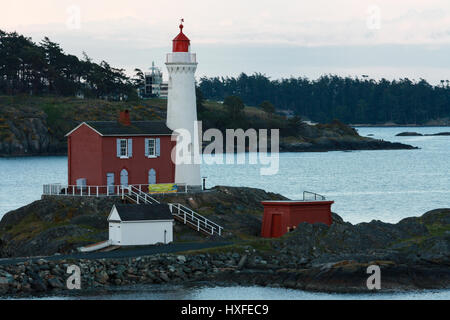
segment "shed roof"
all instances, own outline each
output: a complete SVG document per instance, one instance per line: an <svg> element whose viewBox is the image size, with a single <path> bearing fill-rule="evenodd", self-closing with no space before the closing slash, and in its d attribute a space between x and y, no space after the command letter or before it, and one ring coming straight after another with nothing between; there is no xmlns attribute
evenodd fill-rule
<svg viewBox="0 0 450 320"><path fill-rule="evenodd" d="M144 204L116 204L115 207L117 211L122 222L139 221L164 220L173 220L173 216L167 204L154 204L150 205Z"/></svg>
<svg viewBox="0 0 450 320"><path fill-rule="evenodd" d="M77 130L82 124L86 124L98 133L103 136L129 136L152 135L172 135L173 131L169 129L164 121L132 121L130 126L124 125L117 121L86 121L81 124L73 130L67 134L67 136Z"/></svg>

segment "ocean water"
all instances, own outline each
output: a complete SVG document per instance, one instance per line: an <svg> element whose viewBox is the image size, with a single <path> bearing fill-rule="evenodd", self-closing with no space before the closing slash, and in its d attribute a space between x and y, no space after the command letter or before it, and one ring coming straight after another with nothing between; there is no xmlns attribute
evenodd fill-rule
<svg viewBox="0 0 450 320"><path fill-rule="evenodd" d="M268 165L206 165L202 165L202 175L207 177L207 187L221 185L254 187L281 194L292 199L301 199L304 191L310 191L325 195L329 199L334 200L333 210L342 216L345 220L353 223L366 222L375 219L394 223L408 216L419 216L429 210L446 207L450 207L450 136L402 137L396 137L395 134L405 131L414 131L422 133L433 133L450 131L449 127L401 128L364 127L357 130L364 136L371 134L376 138L405 143L420 147L420 150L402 150L335 152L311 153L281 153L279 161L279 169L277 175L261 176L260 169ZM67 183L67 157L32 157L0 159L0 217L5 213L39 199L42 193L42 185L49 183Z"/></svg>
<svg viewBox="0 0 450 320"><path fill-rule="evenodd" d="M348 294L309 292L299 290L253 286L249 287L232 286L226 287L187 287L176 285L145 285L139 286L115 288L109 292L103 292L100 294L90 294L58 296L45 296L34 299L49 300L217 300L238 300L242 301L249 300L448 300L450 297L450 290L427 290L407 292L402 292L382 293L372 292L357 294Z"/></svg>
<svg viewBox="0 0 450 320"><path fill-rule="evenodd" d="M282 194L293 199L300 199L304 190L319 193L334 201L333 209L346 220L354 223L365 222L376 219L394 223L408 216L418 216L432 209L450 207L450 136L414 137L396 137L395 134L405 131L414 131L422 133L450 132L450 128L440 127L414 128L375 128L357 128L361 135L366 136L370 134L376 138L406 143L419 147L419 150L361 151L345 152L305 153L280 153L279 172L272 176L260 176L260 165L202 165L202 175L207 177L207 186L223 185L255 187ZM375 299L384 300L407 299L450 299L450 290L404 292L376 294L340 294L314 293L287 289L252 287L204 287L190 288L174 286L143 286L139 287L119 289L107 294L95 295L42 297L42 299L151 299L237 300L256 299L264 300L345 299ZM0 159L0 217L6 212L20 207L40 198L43 184L50 183L67 183L67 157L32 157L22 158Z"/></svg>

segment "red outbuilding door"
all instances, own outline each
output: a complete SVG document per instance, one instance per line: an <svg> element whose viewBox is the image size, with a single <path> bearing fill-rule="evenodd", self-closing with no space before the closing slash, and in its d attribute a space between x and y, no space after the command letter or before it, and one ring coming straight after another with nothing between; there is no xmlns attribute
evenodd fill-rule
<svg viewBox="0 0 450 320"><path fill-rule="evenodd" d="M273 238L277 238L282 236L283 235L282 228L282 215L280 214L274 214L272 215L271 232L271 237Z"/></svg>

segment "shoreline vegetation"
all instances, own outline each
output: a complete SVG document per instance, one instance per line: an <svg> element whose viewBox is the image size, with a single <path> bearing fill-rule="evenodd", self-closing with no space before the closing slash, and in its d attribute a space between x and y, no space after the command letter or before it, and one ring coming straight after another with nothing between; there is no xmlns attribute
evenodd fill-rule
<svg viewBox="0 0 450 320"><path fill-rule="evenodd" d="M415 124L404 124L406 125L389 123L383 124L350 124L348 125L355 128L366 127L374 127L374 128L378 127L382 128L387 127L415 127L419 128L438 127L450 127L450 122L444 121L443 122L434 124L423 124L419 125Z"/></svg>
<svg viewBox="0 0 450 320"><path fill-rule="evenodd" d="M310 79L301 76L277 79L272 79L266 75L258 72L249 75L242 73L236 77L201 77L198 82L198 92L207 99L218 101L226 101L233 97L237 97L247 105L259 106L263 109L301 116L315 122L328 123L336 119L346 123L371 123L426 124L450 120L450 80L441 80L439 85L432 85L424 79L411 79L405 78L390 80L383 78L379 80L371 79L367 75L352 77L342 77L330 74L326 74L316 79ZM45 37L39 42L18 33L0 30L0 61L5 61L0 70L0 95L27 95L36 96L55 95L63 97L84 97L93 99L137 101L139 91L145 86L145 75L141 69L136 68L132 76L125 73L125 70L111 65L106 61L95 62L84 51L81 57L65 52L61 45Z"/></svg>
<svg viewBox="0 0 450 320"><path fill-rule="evenodd" d="M67 143L65 135L80 123L84 121L116 121L120 110L129 109L132 121L153 120L163 120L166 116L167 100L157 99L144 100L136 102L120 102L100 100L69 98L53 96L41 97L20 95L22 96L0 96L0 157L10 157L42 155L67 155ZM412 146L359 136L356 130L336 120L326 124L309 125L298 117L288 118L284 116L270 113L255 107L244 106L238 99L231 99L231 104L240 104L240 111L231 118L230 112L233 108L218 102L202 100L199 94L199 118L203 123L203 129L216 128L223 132L227 129L280 129L280 152L314 152L364 150L416 149Z"/></svg>
<svg viewBox="0 0 450 320"><path fill-rule="evenodd" d="M100 259L70 259L60 255L71 254L76 247L107 238L107 225L106 220L111 204L120 199L109 199L60 197L46 197L29 205L8 213L0 222L0 292L3 296L58 295L68 293L65 287L67 265L76 264L82 269L82 288L92 291L111 290L119 287L146 284L202 284L206 286L227 285L251 285L288 288L310 291L359 293L366 292L367 267L374 264L380 266L382 274L382 292L424 289L448 289L450 285L450 209L439 209L430 211L419 217L406 218L395 224L374 221L352 225L334 213L331 227L321 224L300 224L296 230L278 239L264 239L259 237L263 211L261 200L287 199L283 196L257 189L222 186L213 188L206 193L159 195L161 201L176 201L187 205L225 227L224 237L219 239L207 238L180 224L175 225L175 242L185 244L184 252L155 254L149 256L133 255L122 258L115 257ZM21 256L51 256L48 261L44 258L18 262L13 259ZM206 243L218 246L204 249L189 249L190 243Z"/></svg>

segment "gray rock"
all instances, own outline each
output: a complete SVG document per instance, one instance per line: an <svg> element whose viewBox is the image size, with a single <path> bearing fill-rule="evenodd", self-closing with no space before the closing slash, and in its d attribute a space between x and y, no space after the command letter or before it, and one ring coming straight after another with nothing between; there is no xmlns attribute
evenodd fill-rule
<svg viewBox="0 0 450 320"><path fill-rule="evenodd" d="M166 273L162 272L159 274L159 276L163 281L168 282L170 281L170 279Z"/></svg>
<svg viewBox="0 0 450 320"><path fill-rule="evenodd" d="M244 254L246 255L243 255L238 264L237 269L239 270L243 269L246 263L247 263L248 255Z"/></svg>
<svg viewBox="0 0 450 320"><path fill-rule="evenodd" d="M65 287L61 281L57 278L50 278L49 280L48 278L48 283L51 288L62 289L66 288Z"/></svg>
<svg viewBox="0 0 450 320"><path fill-rule="evenodd" d="M47 290L47 286L43 280L39 278L38 278L36 279L35 279L31 282L31 286L35 291L40 292L45 292Z"/></svg>
<svg viewBox="0 0 450 320"><path fill-rule="evenodd" d="M109 278L108 274L106 273L108 272L102 271L96 275L96 279L99 283L104 284L106 284L108 282Z"/></svg>

